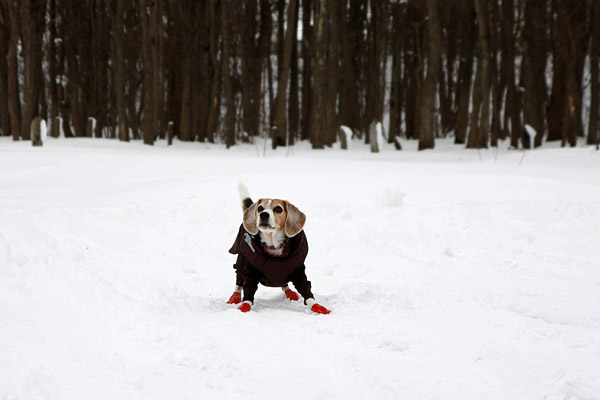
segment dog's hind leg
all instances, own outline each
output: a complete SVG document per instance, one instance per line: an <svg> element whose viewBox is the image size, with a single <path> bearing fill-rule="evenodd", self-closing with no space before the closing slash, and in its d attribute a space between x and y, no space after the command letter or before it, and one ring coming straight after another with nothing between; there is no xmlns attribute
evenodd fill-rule
<svg viewBox="0 0 600 400"><path fill-rule="evenodd" d="M228 304L238 304L242 301L242 297L241 295L242 291L242 287L237 285L236 286L233 293L230 297L227 303Z"/></svg>

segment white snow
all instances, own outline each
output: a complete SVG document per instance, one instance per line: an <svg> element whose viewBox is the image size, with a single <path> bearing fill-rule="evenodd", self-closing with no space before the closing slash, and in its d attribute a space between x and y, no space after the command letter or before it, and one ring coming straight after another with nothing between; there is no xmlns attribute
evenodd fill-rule
<svg viewBox="0 0 600 400"><path fill-rule="evenodd" d="M40 125L40 137L42 141L42 142L46 140L47 136L47 125L45 120L43 119L42 118Z"/></svg>
<svg viewBox="0 0 600 400"><path fill-rule="evenodd" d="M377 144L379 149L383 149L385 141L383 131L383 126L381 122L377 122L376 127L376 136Z"/></svg>
<svg viewBox="0 0 600 400"><path fill-rule="evenodd" d="M525 130L530 138L532 139L536 137L537 133L537 131L531 125L527 124L524 125Z"/></svg>
<svg viewBox="0 0 600 400"><path fill-rule="evenodd" d="M154 147L99 139L47 139L42 149L0 138L0 399L262 399L285 398L330 399L511 399L600 399L600 153L589 147L557 149L546 146L532 153L520 167L521 151L499 150L472 151L438 140L434 151L416 152L417 142L404 142L400 153L387 144L382 153L374 154L357 140L349 153L337 150L311 151L301 142L290 157L284 148L258 156L254 145L235 146L227 152L223 146L176 142L169 148L163 140ZM311 247L306 266L317 301L333 311L330 315L312 315L303 304L287 302L279 289L260 287L253 311L244 315L226 302L234 287L233 256L228 253L242 219L236 183L243 180L254 197L281 197L291 201L308 215L305 230Z"/></svg>
<svg viewBox="0 0 600 400"><path fill-rule="evenodd" d="M341 125L340 127L342 131L345 135L348 146L348 149L350 149L350 146L352 142L352 138L353 134L352 129L344 125Z"/></svg>

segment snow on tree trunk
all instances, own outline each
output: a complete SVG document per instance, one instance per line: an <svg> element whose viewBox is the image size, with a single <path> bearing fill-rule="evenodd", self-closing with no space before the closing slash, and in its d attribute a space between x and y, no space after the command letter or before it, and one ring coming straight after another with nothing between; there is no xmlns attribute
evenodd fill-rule
<svg viewBox="0 0 600 400"><path fill-rule="evenodd" d="M63 127L63 118L59 116L57 116L55 120L55 125L54 123L53 129L55 132L53 136L57 138L63 138L65 137Z"/></svg>
<svg viewBox="0 0 600 400"><path fill-rule="evenodd" d="M532 149L534 148L533 142L537 134L537 132L535 128L528 124L526 124L524 125L525 131L529 137L529 148Z"/></svg>
<svg viewBox="0 0 600 400"><path fill-rule="evenodd" d="M342 125L339 130L339 134L341 146L342 151L343 150L347 150L351 139L352 137L352 130L348 127L344 125Z"/></svg>
<svg viewBox="0 0 600 400"><path fill-rule="evenodd" d="M96 119L92 117L89 117L87 121L87 127L86 136L89 137L93 137L96 127Z"/></svg>
<svg viewBox="0 0 600 400"><path fill-rule="evenodd" d="M394 139L394 146L396 150L402 150L401 142L400 141L400 137L398 136L397 135Z"/></svg>
<svg viewBox="0 0 600 400"><path fill-rule="evenodd" d="M47 125L45 120L43 119L42 118L40 125L40 137L42 142L46 139L47 135Z"/></svg>
<svg viewBox="0 0 600 400"><path fill-rule="evenodd" d="M44 132L45 130L45 122L37 115L32 121L30 125L30 133L32 144L32 146L43 146L42 139L42 122L44 122ZM44 134L45 136L45 131Z"/></svg>
<svg viewBox="0 0 600 400"><path fill-rule="evenodd" d="M374 153L379 153L380 149L380 143L381 141L379 137L381 136L380 129L379 130L378 126L380 123L374 121L370 125L369 129L369 133L370 137L369 137L371 148L371 152Z"/></svg>

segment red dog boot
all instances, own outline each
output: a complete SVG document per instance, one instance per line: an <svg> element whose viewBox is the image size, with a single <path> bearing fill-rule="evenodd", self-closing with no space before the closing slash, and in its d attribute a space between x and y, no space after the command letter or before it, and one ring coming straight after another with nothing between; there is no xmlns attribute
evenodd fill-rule
<svg viewBox="0 0 600 400"><path fill-rule="evenodd" d="M242 303L238 308L241 312L249 312L251 309L251 305L252 303L248 301L246 301Z"/></svg>
<svg viewBox="0 0 600 400"><path fill-rule="evenodd" d="M239 304L241 301L242 300L241 293L237 292L234 292L229 299L227 303L228 304Z"/></svg>
<svg viewBox="0 0 600 400"><path fill-rule="evenodd" d="M312 311L319 314L329 314L331 311L322 306L317 303L315 303L311 308Z"/></svg>
<svg viewBox="0 0 600 400"><path fill-rule="evenodd" d="M298 301L300 297L299 296L296 292L288 288L284 292L286 298L292 301Z"/></svg>
<svg viewBox="0 0 600 400"><path fill-rule="evenodd" d="M320 305L312 298L311 298L306 301L306 303L310 308L313 312L320 314L329 314L331 311Z"/></svg>

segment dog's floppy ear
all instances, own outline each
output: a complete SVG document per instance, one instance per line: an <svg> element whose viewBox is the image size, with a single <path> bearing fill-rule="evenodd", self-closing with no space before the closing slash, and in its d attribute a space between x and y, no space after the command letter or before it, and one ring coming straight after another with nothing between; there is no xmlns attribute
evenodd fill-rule
<svg viewBox="0 0 600 400"><path fill-rule="evenodd" d="M302 231L304 225L306 220L306 216L296 207L292 204L286 201L287 216L284 228L285 235L292 238Z"/></svg>
<svg viewBox="0 0 600 400"><path fill-rule="evenodd" d="M244 211L243 218L243 225L246 231L252 235L256 235L259 232L256 219L256 215L255 211L257 206L256 203L254 203Z"/></svg>

